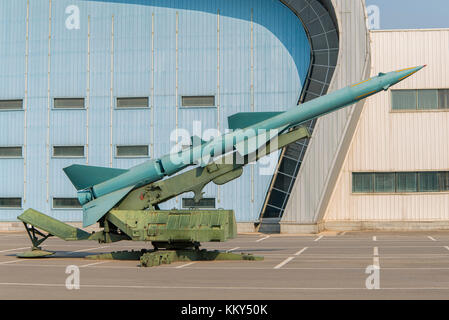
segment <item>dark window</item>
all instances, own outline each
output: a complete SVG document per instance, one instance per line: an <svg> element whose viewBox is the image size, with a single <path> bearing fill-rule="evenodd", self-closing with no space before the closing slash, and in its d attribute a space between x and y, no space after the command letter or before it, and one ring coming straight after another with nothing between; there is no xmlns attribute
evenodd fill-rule
<svg viewBox="0 0 449 320"><path fill-rule="evenodd" d="M148 157L149 153L149 147L146 145L142 146L117 146L116 153L117 157Z"/></svg>
<svg viewBox="0 0 449 320"><path fill-rule="evenodd" d="M281 216L281 212L282 210L278 208L273 207L269 205L267 205L264 212L265 212L264 217L265 218L278 218Z"/></svg>
<svg viewBox="0 0 449 320"><path fill-rule="evenodd" d="M84 109L85 105L84 98L55 98L54 101L54 108L57 109Z"/></svg>
<svg viewBox="0 0 449 320"><path fill-rule="evenodd" d="M293 176L295 174L295 170L297 165L297 162L288 158L283 158L281 163L279 167L279 172L281 172L287 175Z"/></svg>
<svg viewBox="0 0 449 320"><path fill-rule="evenodd" d="M182 200L182 204L183 208L198 208L209 209L213 209L216 207L215 203L216 199L214 198L204 198L199 201L199 203L195 203L194 199L192 198L183 198Z"/></svg>
<svg viewBox="0 0 449 320"><path fill-rule="evenodd" d="M392 109L395 110L416 110L417 108L417 94L416 90L392 90Z"/></svg>
<svg viewBox="0 0 449 320"><path fill-rule="evenodd" d="M274 189L271 190L270 198L268 204L274 207L281 208L282 208L285 200L287 196L287 193Z"/></svg>
<svg viewBox="0 0 449 320"><path fill-rule="evenodd" d="M375 192L380 193L391 193L395 192L395 174L393 173L376 173L375 176Z"/></svg>
<svg viewBox="0 0 449 320"><path fill-rule="evenodd" d="M19 110L23 109L23 100L0 100L0 110Z"/></svg>
<svg viewBox="0 0 449 320"><path fill-rule="evenodd" d="M22 147L0 147L0 158L21 158L22 156Z"/></svg>
<svg viewBox="0 0 449 320"><path fill-rule="evenodd" d="M183 96L182 99L182 107L214 107L215 105L215 96Z"/></svg>
<svg viewBox="0 0 449 320"><path fill-rule="evenodd" d="M117 98L117 108L121 109L138 108L148 108L149 106L149 101L148 97L136 97L134 98Z"/></svg>
<svg viewBox="0 0 449 320"><path fill-rule="evenodd" d="M439 176L440 186L440 190L443 191L449 191L449 172L440 172Z"/></svg>
<svg viewBox="0 0 449 320"><path fill-rule="evenodd" d="M403 172L401 173L397 173L396 176L396 188L397 192L401 193L416 192L418 191L417 184L417 173L411 172Z"/></svg>
<svg viewBox="0 0 449 320"><path fill-rule="evenodd" d="M352 188L354 193L372 193L374 189L374 174L372 173L353 173L353 184Z"/></svg>
<svg viewBox="0 0 449 320"><path fill-rule="evenodd" d="M419 174L419 191L422 192L436 192L440 191L439 184L439 178L438 180L439 175L438 172L422 172L420 173Z"/></svg>
<svg viewBox="0 0 449 320"><path fill-rule="evenodd" d="M0 198L0 208L21 208L22 206L22 199L20 198Z"/></svg>
<svg viewBox="0 0 449 320"><path fill-rule="evenodd" d="M53 149L53 156L56 157L84 157L84 146L54 146Z"/></svg>
<svg viewBox="0 0 449 320"><path fill-rule="evenodd" d="M438 90L438 108L441 109L449 109L449 89L440 89L442 90Z"/></svg>
<svg viewBox="0 0 449 320"><path fill-rule="evenodd" d="M53 208L56 209L77 209L82 208L77 198L53 198Z"/></svg>
<svg viewBox="0 0 449 320"><path fill-rule="evenodd" d="M291 177L281 174L283 173L278 173L276 180L274 184L274 188L281 190L283 190L287 192L289 189L293 179Z"/></svg>

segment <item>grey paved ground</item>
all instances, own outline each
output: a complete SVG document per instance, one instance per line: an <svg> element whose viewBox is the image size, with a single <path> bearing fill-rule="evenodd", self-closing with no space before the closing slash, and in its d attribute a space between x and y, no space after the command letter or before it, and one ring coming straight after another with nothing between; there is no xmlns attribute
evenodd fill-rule
<svg viewBox="0 0 449 320"><path fill-rule="evenodd" d="M123 250L149 248L149 244L125 242L111 245L99 245L94 242L67 242L57 239L49 239L44 249L57 251L57 257L37 260L15 258L15 254L28 249L29 242L25 234L0 234L0 299L205 299L410 299L449 299L449 232L432 232L428 233L349 233L338 235L308 236L256 235L243 235L226 243L206 244L207 248L258 254L266 258L262 262L211 262L179 263L153 268L140 268L137 261L95 261L83 259L86 254ZM65 272L68 265L80 266L80 290L68 290L65 285L68 276ZM380 269L380 290L367 290L366 285L367 275L366 270L369 265L378 265Z"/></svg>

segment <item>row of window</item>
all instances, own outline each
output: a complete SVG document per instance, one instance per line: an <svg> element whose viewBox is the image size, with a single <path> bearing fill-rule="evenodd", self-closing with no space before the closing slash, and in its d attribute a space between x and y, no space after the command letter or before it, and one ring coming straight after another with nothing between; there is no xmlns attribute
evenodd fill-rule
<svg viewBox="0 0 449 320"><path fill-rule="evenodd" d="M392 90L392 110L449 110L449 89L421 89L419 90Z"/></svg>
<svg viewBox="0 0 449 320"><path fill-rule="evenodd" d="M215 198L207 198L201 199L199 203L195 203L194 198L182 198L182 204L183 208L191 208L212 209L216 207ZM52 205L53 209L78 209L82 208L77 198L52 198ZM14 198L0 198L0 209L22 209L22 198L18 197Z"/></svg>
<svg viewBox="0 0 449 320"><path fill-rule="evenodd" d="M352 178L352 189L353 193L405 193L428 192L449 192L449 174L448 170L443 172L404 172L382 173L353 173Z"/></svg>
<svg viewBox="0 0 449 320"><path fill-rule="evenodd" d="M149 145L142 145L140 146L116 146L116 157L120 158L139 157L149 157ZM85 156L85 146L53 146L53 150L52 157L73 158L81 158ZM9 146L7 147L0 147L0 158L19 158L23 157L23 151L21 146Z"/></svg>
<svg viewBox="0 0 449 320"><path fill-rule="evenodd" d="M52 200L53 209L80 209L81 206L77 198L53 198ZM0 198L0 209L22 209L22 198L18 197L6 197L4 198Z"/></svg>
<svg viewBox="0 0 449 320"><path fill-rule="evenodd" d="M182 107L215 107L215 96L181 96L181 103ZM117 109L130 109L149 108L149 97L132 97L130 98L117 98L117 102L116 105ZM53 109L85 109L85 98L54 98ZM23 100L18 99L16 100L0 100L0 110L23 110Z"/></svg>
<svg viewBox="0 0 449 320"><path fill-rule="evenodd" d="M391 90L392 100L392 110L449 110L449 89L419 89L415 90ZM215 107L215 96L181 96L181 106L186 108L193 107ZM116 109L130 109L149 108L149 97L127 97L125 98L117 98ZM85 109L85 98L54 98L53 109ZM23 100L18 99L14 100L0 100L0 110L19 110L23 109Z"/></svg>

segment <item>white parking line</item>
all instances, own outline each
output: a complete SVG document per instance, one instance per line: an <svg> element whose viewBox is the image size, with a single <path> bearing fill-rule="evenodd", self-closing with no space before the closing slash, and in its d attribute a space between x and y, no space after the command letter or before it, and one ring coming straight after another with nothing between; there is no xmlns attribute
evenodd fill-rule
<svg viewBox="0 0 449 320"><path fill-rule="evenodd" d="M373 241L377 241L377 237L375 236L373 236Z"/></svg>
<svg viewBox="0 0 449 320"><path fill-rule="evenodd" d="M377 267L377 268L381 268L380 267L379 257L374 257L373 260L373 265Z"/></svg>
<svg viewBox="0 0 449 320"><path fill-rule="evenodd" d="M100 262L92 263L80 266L80 268L81 268L97 265L104 264L109 262L111 261L102 261Z"/></svg>
<svg viewBox="0 0 449 320"><path fill-rule="evenodd" d="M269 238L270 238L270 236L266 236L266 237L256 240L256 242L260 242Z"/></svg>
<svg viewBox="0 0 449 320"><path fill-rule="evenodd" d="M175 269L179 269L192 265L196 263L197 262L190 262L192 263L188 263L180 266L175 267Z"/></svg>
<svg viewBox="0 0 449 320"><path fill-rule="evenodd" d="M323 238L325 236L320 236L314 240L316 242Z"/></svg>
<svg viewBox="0 0 449 320"><path fill-rule="evenodd" d="M373 255L377 257L378 255L379 257L378 248L379 247L374 247L373 254Z"/></svg>
<svg viewBox="0 0 449 320"><path fill-rule="evenodd" d="M10 264L20 262L25 260L21 259L18 259L16 260L8 261L4 262L0 262L0 265Z"/></svg>
<svg viewBox="0 0 449 320"><path fill-rule="evenodd" d="M279 269L281 268L288 263L294 259L294 257L290 257L286 259L282 262L273 268L275 269Z"/></svg>
<svg viewBox="0 0 449 320"><path fill-rule="evenodd" d="M227 250L226 252L228 253L236 250L240 249L240 247L235 247L235 248Z"/></svg>
<svg viewBox="0 0 449 320"><path fill-rule="evenodd" d="M31 247L21 247L23 248L19 248L4 250L0 251L0 253L8 252L13 251L21 250L25 249L29 249Z"/></svg>
<svg viewBox="0 0 449 320"><path fill-rule="evenodd" d="M73 253L77 253L91 251L99 249L107 248L110 246L101 246L103 247L98 247L85 249L81 249L79 250L73 251Z"/></svg>
<svg viewBox="0 0 449 320"><path fill-rule="evenodd" d="M437 240L430 236L427 237L432 241L437 241Z"/></svg>
<svg viewBox="0 0 449 320"><path fill-rule="evenodd" d="M302 249L296 253L295 252L295 256L298 256L308 249L308 247L306 247Z"/></svg>
<svg viewBox="0 0 449 320"><path fill-rule="evenodd" d="M449 250L449 246L445 246L446 249Z"/></svg>

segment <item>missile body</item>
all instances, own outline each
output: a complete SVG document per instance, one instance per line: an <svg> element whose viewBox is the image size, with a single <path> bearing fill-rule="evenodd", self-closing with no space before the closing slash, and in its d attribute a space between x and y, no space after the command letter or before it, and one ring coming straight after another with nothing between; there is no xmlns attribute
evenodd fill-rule
<svg viewBox="0 0 449 320"><path fill-rule="evenodd" d="M208 142L198 144L179 152L166 155L159 159L148 161L102 182L91 185L76 185L73 171L70 166L64 170L79 191L78 196L80 203L87 206L93 200L121 190L127 193L134 188L142 186L159 180L167 176L173 175L191 165L198 163L207 163L208 159L236 150L240 144L252 138L266 142L266 133L263 139L257 139L261 131L276 130L278 134L292 127L353 104L359 101L389 88L420 70L426 66L421 66L385 73L380 73L379 75L354 85L349 86L290 109L285 112L275 115L257 123L217 137Z"/></svg>

